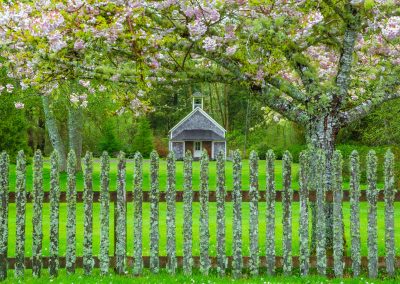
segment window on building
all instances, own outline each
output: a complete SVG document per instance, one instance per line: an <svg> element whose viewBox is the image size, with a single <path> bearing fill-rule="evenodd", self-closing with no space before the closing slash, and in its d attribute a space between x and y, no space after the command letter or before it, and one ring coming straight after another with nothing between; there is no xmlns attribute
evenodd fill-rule
<svg viewBox="0 0 400 284"><path fill-rule="evenodd" d="M197 141L196 143L195 141L195 151L200 151L201 149L201 142Z"/></svg>
<svg viewBox="0 0 400 284"><path fill-rule="evenodd" d="M196 107L202 108L202 99L200 98L195 98L194 101L194 108L198 108Z"/></svg>

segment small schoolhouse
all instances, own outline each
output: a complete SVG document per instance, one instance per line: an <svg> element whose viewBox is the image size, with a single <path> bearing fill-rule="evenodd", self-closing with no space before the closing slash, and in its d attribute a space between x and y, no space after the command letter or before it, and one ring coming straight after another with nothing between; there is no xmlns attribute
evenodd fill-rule
<svg viewBox="0 0 400 284"><path fill-rule="evenodd" d="M225 158L227 149L226 144L226 130L209 115L203 110L203 103L204 99L201 93L196 92L193 96L192 107L192 111L169 131L169 150L174 152L176 159L182 160L186 151L191 150L194 159L200 159L203 150L206 150L210 158L214 160L219 152L223 151Z"/></svg>

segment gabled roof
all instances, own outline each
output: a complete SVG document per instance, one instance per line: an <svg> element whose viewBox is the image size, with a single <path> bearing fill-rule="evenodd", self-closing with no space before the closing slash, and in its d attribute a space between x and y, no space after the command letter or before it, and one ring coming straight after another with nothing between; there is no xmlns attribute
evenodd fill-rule
<svg viewBox="0 0 400 284"><path fill-rule="evenodd" d="M225 133L226 131L223 127L210 116L202 109L198 107L197 107L185 117L169 131L170 133L172 132L186 121L196 113L199 112L203 115L209 120L218 128Z"/></svg>

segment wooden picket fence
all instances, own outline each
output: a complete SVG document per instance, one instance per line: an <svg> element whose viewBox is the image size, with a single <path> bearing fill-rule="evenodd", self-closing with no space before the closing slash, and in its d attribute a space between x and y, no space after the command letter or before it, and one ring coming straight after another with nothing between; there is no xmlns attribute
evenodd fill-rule
<svg viewBox="0 0 400 284"><path fill-rule="evenodd" d="M90 275L94 268L100 268L102 274L107 274L112 267L119 274L124 274L131 267L135 275L141 275L143 268L149 268L152 273L157 273L163 267L173 274L179 266L187 276L195 266L206 276L212 268L222 275L229 272L235 277L240 277L245 271L254 276L259 275L261 267L269 275L274 275L279 267L285 275L292 275L294 268L298 268L302 276L308 275L311 268L316 268L318 274L326 276L328 268L337 277L342 277L346 268L350 268L353 276L359 276L363 267L368 269L369 277L378 277L378 268L385 268L388 276L394 276L396 268L400 266L400 257L395 255L394 234L394 201L400 201L400 196L394 189L394 156L389 150L385 156L385 187L383 191L377 190L377 158L373 150L367 156L367 191L360 191L360 164L358 152L353 152L350 158L350 191L342 190L342 158L340 153L335 151L330 170L327 174L325 155L320 152L303 152L300 156L299 191L292 191L292 159L289 152L285 152L283 159L283 187L280 192L275 189L274 163L275 157L273 152L269 151L266 156L266 191L260 191L258 184L258 153L252 152L250 158L250 189L242 192L242 163L239 151L235 151L233 157L233 177L234 183L232 191L225 191L225 163L223 153L217 155L217 183L215 191L209 191L208 178L208 155L204 152L200 161L200 191L192 191L192 157L190 152L186 153L184 160L184 191L176 191L175 180L175 158L171 152L167 158L167 191L159 192L159 156L153 151L150 158L151 191L142 191L142 157L138 152L134 158L134 191L126 191L126 159L124 153L120 153L118 158L117 189L114 193L109 191L110 158L106 152L101 157L100 192L93 191L92 179L93 163L91 154L87 153L84 159L84 192L76 192L76 157L72 150L68 156L68 179L66 192L60 192L58 155L55 151L51 156L50 192L43 192L43 160L40 150L35 153L33 164L33 189L31 193L26 192L26 158L21 150L17 156L15 192L9 192L9 157L4 151L0 157L0 280L7 279L7 269L14 269L16 278L24 276L24 269L32 269L33 277L40 277L42 268L48 268L51 276L56 277L60 268L65 268L68 273L75 273L75 268L83 268L85 274ZM16 253L14 258L7 257L8 239L8 203L16 203ZM368 202L368 256L361 256L359 201ZM167 256L159 256L159 202L167 202L167 233ZM351 201L351 255L346 257L344 251L342 201ZM385 201L385 257L378 257L377 218L377 201ZM192 256L192 212L193 202L200 202L200 256ZM59 205L67 202L68 213L67 232L67 248L65 257L59 254ZM50 257L42 256L42 211L43 203L50 203ZM76 203L84 203L84 256L76 256ZM144 202L150 203L150 256L143 256L142 249L142 206ZM283 218L283 256L277 256L275 249L275 202L282 202ZM209 229L209 202L217 202L217 216L212 216L217 222L217 254L214 258L209 255L210 234ZM183 256L176 256L176 202L184 202ZM300 245L299 256L292 256L292 202L300 202L299 235ZM250 256L244 256L242 249L242 202L249 202L250 208L249 228ZM226 255L225 202L233 202L233 247L231 256ZM25 223L26 205L33 202L32 257L25 257ZM93 202L100 203L100 251L98 256L93 256L92 250L93 216ZM127 257L127 202L134 202L134 253L132 257ZM328 201L333 207L333 254L327 254L325 205ZM316 240L315 253L310 248L309 216L311 201L315 206L317 221L315 228ZM114 256L109 256L110 202L114 202ZM266 236L259 236L259 202L266 202ZM259 237L267 238L265 256L260 256Z"/></svg>

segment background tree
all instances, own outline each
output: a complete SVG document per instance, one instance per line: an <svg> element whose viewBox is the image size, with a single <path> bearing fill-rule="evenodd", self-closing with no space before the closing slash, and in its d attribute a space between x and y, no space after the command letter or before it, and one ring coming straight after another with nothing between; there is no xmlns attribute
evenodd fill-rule
<svg viewBox="0 0 400 284"><path fill-rule="evenodd" d="M153 143L153 135L148 120L145 118L141 118L138 123L138 126L137 131L134 137L132 146L133 150L133 152L140 152L143 156L148 158L149 157L151 152L154 148Z"/></svg>

